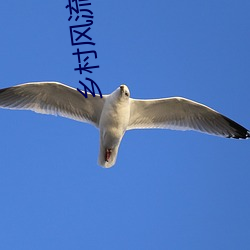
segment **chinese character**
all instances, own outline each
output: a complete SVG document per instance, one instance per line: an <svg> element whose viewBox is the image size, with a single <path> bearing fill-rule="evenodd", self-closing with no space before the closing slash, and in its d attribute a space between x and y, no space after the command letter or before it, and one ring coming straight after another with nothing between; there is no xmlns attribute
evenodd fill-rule
<svg viewBox="0 0 250 250"><path fill-rule="evenodd" d="M86 54L93 53L95 55L95 59L97 58L97 54L96 51L92 50L93 51L88 51L80 52L78 48L77 47L77 52L71 54L79 56L78 57L79 68L75 68L74 70L76 71L79 70L81 75L83 70L84 71L91 73L93 72L89 69L98 68L100 67L98 66L87 66L90 64L87 62L86 61L89 59L89 56L86 56L83 61L87 63L85 63L84 67L82 67L81 63L81 59L80 55L82 54Z"/></svg>
<svg viewBox="0 0 250 250"><path fill-rule="evenodd" d="M76 14L75 22L76 21L79 19L79 12L83 12L86 11L92 15L82 15L82 17L89 18L93 18L93 12L87 9L83 9L79 8L79 7L91 5L91 3L80 3L79 5L78 0L68 0L68 5L64 8L69 9L70 15L70 17L68 19L69 22L72 18L73 13ZM89 0L79 0L79 2L82 2L87 1ZM72 5L74 2L74 8Z"/></svg>
<svg viewBox="0 0 250 250"><path fill-rule="evenodd" d="M70 26L71 43L73 46L76 45L81 45L85 44L94 45L96 44L92 42L83 42L84 38L90 41L93 39L87 35L87 32L92 28L88 27L86 30L85 27L88 26L89 26L93 24L93 22L94 21L90 20L85 21L89 23L89 24L78 25Z"/></svg>
<svg viewBox="0 0 250 250"><path fill-rule="evenodd" d="M92 92L83 82L79 81L80 84L84 86L84 94L78 87L77 89L85 98L89 97L87 95L87 90L91 93L93 97L95 97L95 93L94 86L95 85L99 92L100 96L100 98L102 98L102 94L100 89L98 85L92 80L92 79L86 78L85 79L91 82Z"/></svg>

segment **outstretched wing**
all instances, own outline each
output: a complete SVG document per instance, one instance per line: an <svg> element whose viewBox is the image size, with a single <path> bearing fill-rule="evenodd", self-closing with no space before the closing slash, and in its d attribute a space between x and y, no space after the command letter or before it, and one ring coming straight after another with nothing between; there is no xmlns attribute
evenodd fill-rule
<svg viewBox="0 0 250 250"><path fill-rule="evenodd" d="M18 85L10 88L0 89L0 107L2 108L24 110L31 110L39 113L46 114L57 115L72 119L83 122L88 122L98 127L100 117L105 100L106 97L101 98L97 95L94 97L88 93L88 98L85 97L75 89L63 84L56 82L35 82Z"/></svg>
<svg viewBox="0 0 250 250"><path fill-rule="evenodd" d="M137 129L160 128L179 130L194 130L206 133L225 137L240 138L244 139L250 136L250 132L245 128L214 110L202 104L180 97L175 97L171 98L145 100L131 99L131 111L128 129Z"/></svg>

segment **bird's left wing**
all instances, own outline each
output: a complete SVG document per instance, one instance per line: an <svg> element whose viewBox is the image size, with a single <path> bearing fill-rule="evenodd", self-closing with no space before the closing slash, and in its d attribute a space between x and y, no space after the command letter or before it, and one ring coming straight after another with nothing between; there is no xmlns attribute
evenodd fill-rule
<svg viewBox="0 0 250 250"><path fill-rule="evenodd" d="M75 89L66 85L56 82L35 82L31 83L21 84L10 88L0 89L0 108L27 110L31 110L38 113L55 115L59 115L68 118L84 122L90 123L98 127L100 117L105 100L105 95L102 99L98 94L94 97L88 93L88 97L86 98Z"/></svg>
<svg viewBox="0 0 250 250"><path fill-rule="evenodd" d="M169 98L146 100L130 99L131 107L129 124L127 129L160 128L179 130L193 130L225 137L244 138L250 137L250 132L242 126L212 109L202 104L180 97Z"/></svg>

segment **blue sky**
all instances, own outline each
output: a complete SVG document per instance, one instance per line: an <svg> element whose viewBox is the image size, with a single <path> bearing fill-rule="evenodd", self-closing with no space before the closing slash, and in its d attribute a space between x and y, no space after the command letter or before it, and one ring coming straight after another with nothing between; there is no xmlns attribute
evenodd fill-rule
<svg viewBox="0 0 250 250"><path fill-rule="evenodd" d="M1 122L0 159L0 248L5 250L22 249L28 250L53 249L157 249L161 250L204 249L250 249L250 190L249 141L224 139L199 133L161 130L144 130L129 131L125 136L120 147L117 163L112 169L102 169L97 164L99 145L98 131L92 126L63 118L36 114L28 111L0 110ZM205 104L217 110L246 127L250 128L249 99L249 72L250 64L249 25L250 2L246 0L174 1L122 1L116 0L92 1L91 9L94 13L94 22L89 33L93 39L98 57L95 62L101 67L87 76L96 81L104 94L110 93L122 83L128 84L132 98L156 98L174 96L182 96ZM77 49L70 44L68 13L65 7L68 1L14 1L2 1L0 10L1 36L0 43L1 65L0 88L32 81L58 81L79 88L80 74L73 69L77 66L77 59L72 54Z"/></svg>

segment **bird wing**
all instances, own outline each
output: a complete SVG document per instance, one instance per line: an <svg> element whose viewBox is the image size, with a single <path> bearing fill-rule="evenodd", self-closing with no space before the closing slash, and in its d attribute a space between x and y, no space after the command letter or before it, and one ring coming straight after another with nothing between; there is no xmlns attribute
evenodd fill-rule
<svg viewBox="0 0 250 250"><path fill-rule="evenodd" d="M56 82L33 82L15 86L10 88L0 89L0 107L2 108L24 110L31 110L39 113L46 114L57 115L76 120L90 123L98 127L100 117L105 100L105 95L102 99L98 94L94 97L88 93L88 97L86 98L75 89L66 85Z"/></svg>
<svg viewBox="0 0 250 250"><path fill-rule="evenodd" d="M177 97L171 98L145 100L131 99L130 121L127 129L161 128L179 130L194 130L206 133L225 137L242 138L250 137L250 132L245 128L214 110L204 105L185 98Z"/></svg>

